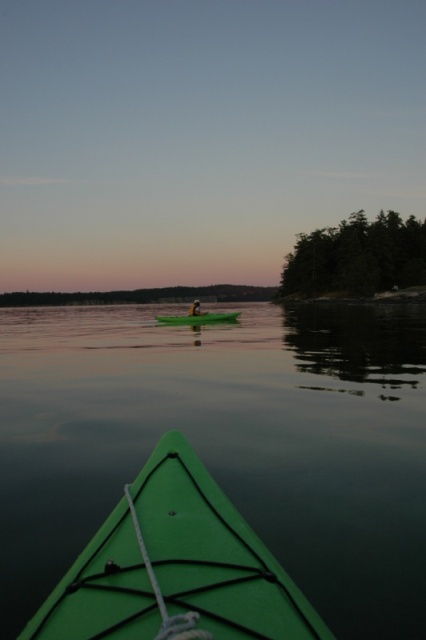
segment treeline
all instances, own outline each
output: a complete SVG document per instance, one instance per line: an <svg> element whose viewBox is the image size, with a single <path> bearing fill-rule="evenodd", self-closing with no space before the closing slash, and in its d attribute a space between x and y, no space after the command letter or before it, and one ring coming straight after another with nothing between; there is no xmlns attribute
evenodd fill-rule
<svg viewBox="0 0 426 640"><path fill-rule="evenodd" d="M411 216L404 222L399 213L390 210L385 213L382 209L374 222L369 222L363 210L350 214L349 221L343 220L337 228L325 228L316 230L309 234L298 234L294 251L286 256L277 297L281 299L291 296L312 297L336 293L347 296L368 297L382 291L419 285L426 285L426 220L422 222Z"/></svg>
<svg viewBox="0 0 426 640"><path fill-rule="evenodd" d="M65 293L55 292L13 292L0 295L0 307L54 306L77 305L145 304L156 303L188 303L196 298L207 301L226 302L241 302L270 301L277 292L277 287L262 287L239 285L228 285L224 284L201 287L186 287L182 286L165 288L141 289L130 291L86 292Z"/></svg>

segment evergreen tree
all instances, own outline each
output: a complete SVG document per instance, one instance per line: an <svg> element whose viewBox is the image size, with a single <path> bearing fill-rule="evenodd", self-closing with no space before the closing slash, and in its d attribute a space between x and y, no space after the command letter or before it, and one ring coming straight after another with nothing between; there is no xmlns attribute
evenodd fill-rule
<svg viewBox="0 0 426 640"><path fill-rule="evenodd" d="M288 295L302 291L308 295L315 296L326 286L331 286L334 269L333 265L334 255L335 229L329 228L315 231L309 235L303 234L298 234L294 253L290 253L286 257L280 285L283 295Z"/></svg>
<svg viewBox="0 0 426 640"><path fill-rule="evenodd" d="M318 229L310 234L298 234L294 251L286 256L277 297L283 297L293 294L315 297L334 290L357 296L370 296L379 291L388 290L397 285L403 287L426 284L426 220L422 223L412 216L404 223L399 213L389 209L386 214L381 210L374 223L369 223L363 210L350 214L349 221L343 220L337 229L333 228Z"/></svg>
<svg viewBox="0 0 426 640"><path fill-rule="evenodd" d="M372 296L377 289L379 277L379 271L377 261L370 249L369 242L369 225L363 209L350 215L350 223L343 221L340 226L340 230L337 254L337 267L336 280L338 289L352 295L363 296Z"/></svg>

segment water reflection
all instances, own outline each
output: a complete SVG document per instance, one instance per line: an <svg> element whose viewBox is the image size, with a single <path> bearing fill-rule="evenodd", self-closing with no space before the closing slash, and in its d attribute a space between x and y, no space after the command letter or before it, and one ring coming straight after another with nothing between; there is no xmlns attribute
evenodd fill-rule
<svg viewBox="0 0 426 640"><path fill-rule="evenodd" d="M197 326L193 325L195 326L191 326L191 330L194 335L193 346L196 347L200 347L202 346L201 335L201 326Z"/></svg>
<svg viewBox="0 0 426 640"><path fill-rule="evenodd" d="M384 391L379 396L380 400L395 401L401 399L394 391L403 388L417 389L420 382L418 378L426 372L426 354L424 348L426 341L426 325L425 308L419 305L391 306L328 304L298 304L284 307L283 324L285 331L283 339L285 348L293 352L298 372L315 374L358 383L373 383L381 386ZM337 390L318 387L322 390Z"/></svg>
<svg viewBox="0 0 426 640"><path fill-rule="evenodd" d="M202 342L201 337L203 332L220 329L227 328L231 325L240 325L239 319L235 318L230 318L232 319L223 320L218 323L211 323L188 325L188 330L192 333L194 338L193 343L193 347L202 347Z"/></svg>

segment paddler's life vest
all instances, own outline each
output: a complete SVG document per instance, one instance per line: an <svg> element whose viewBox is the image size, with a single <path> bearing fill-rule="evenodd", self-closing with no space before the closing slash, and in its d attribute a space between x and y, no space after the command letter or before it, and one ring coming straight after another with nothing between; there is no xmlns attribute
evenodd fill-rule
<svg viewBox="0 0 426 640"><path fill-rule="evenodd" d="M199 305L197 305L194 303L193 303L190 308L189 312L189 316L193 316L200 315L199 310Z"/></svg>

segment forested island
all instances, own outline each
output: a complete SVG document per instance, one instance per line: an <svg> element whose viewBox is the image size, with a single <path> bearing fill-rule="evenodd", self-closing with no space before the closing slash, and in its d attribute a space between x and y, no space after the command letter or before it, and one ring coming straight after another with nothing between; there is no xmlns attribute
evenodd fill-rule
<svg viewBox="0 0 426 640"><path fill-rule="evenodd" d="M277 287L263 287L240 285L220 284L202 287L181 286L164 288L140 289L129 291L87 292L64 293L54 292L17 292L0 294L0 307L54 306L76 305L144 304L157 303L189 303L197 298L204 302L228 302L232 303L266 301L271 301L277 292Z"/></svg>
<svg viewBox="0 0 426 640"><path fill-rule="evenodd" d="M337 228L326 228L318 229L309 234L298 234L294 251L286 256L276 298L277 302L299 299L317 299L323 297L330 299L349 298L361 298L378 296L382 292L391 291L395 292L412 287L426 288L426 219L422 222L411 216L404 222L399 213L389 209L385 214L383 209L372 223L368 221L363 209L350 215L348 220L343 220Z"/></svg>

